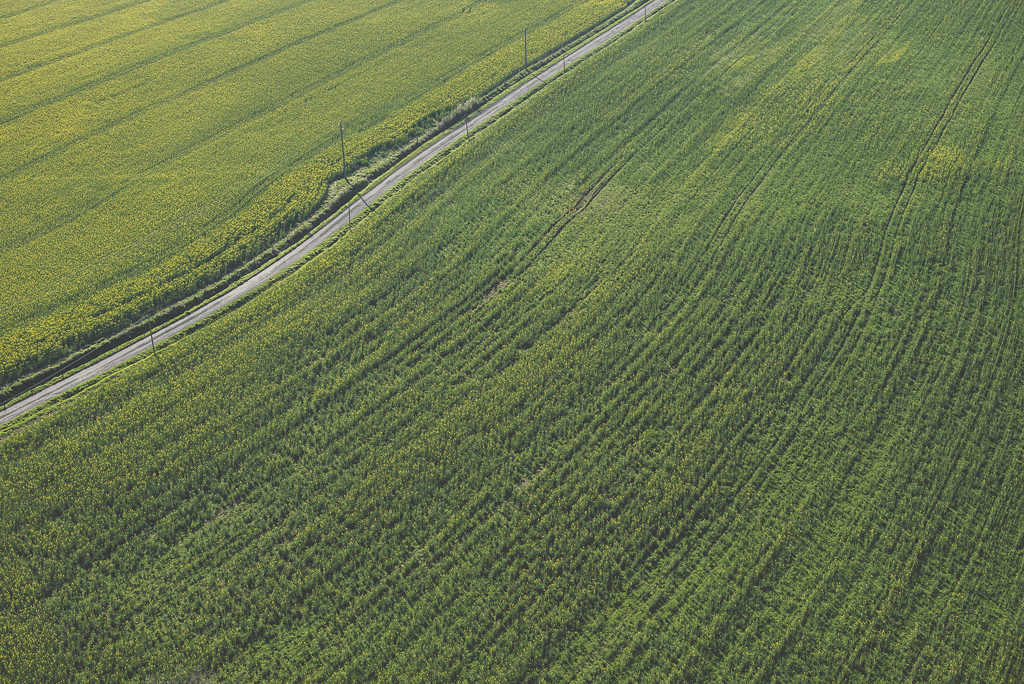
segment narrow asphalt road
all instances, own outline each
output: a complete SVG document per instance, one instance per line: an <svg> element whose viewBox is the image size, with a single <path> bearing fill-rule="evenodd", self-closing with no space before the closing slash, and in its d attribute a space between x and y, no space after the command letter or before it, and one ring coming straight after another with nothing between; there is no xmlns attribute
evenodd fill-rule
<svg viewBox="0 0 1024 684"><path fill-rule="evenodd" d="M160 344L268 283L312 252L326 239L349 223L350 218L354 218L431 159L477 127L508 109L518 100L645 18L670 0L653 0L648 4L616 23L563 58L554 59L546 69L485 108L465 124L458 125L408 160L367 191L348 209L342 210L296 248L226 293L185 316L153 333L153 342ZM20 417L71 390L98 377L151 348L151 339L147 336L68 377L0 411L0 425Z"/></svg>

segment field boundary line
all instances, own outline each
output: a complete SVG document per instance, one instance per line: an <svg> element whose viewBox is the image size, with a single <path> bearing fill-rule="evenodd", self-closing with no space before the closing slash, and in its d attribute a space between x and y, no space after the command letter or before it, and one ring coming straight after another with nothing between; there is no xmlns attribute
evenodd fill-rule
<svg viewBox="0 0 1024 684"><path fill-rule="evenodd" d="M548 84L574 64L610 42L670 2L672 0L652 0L639 6L567 54L550 56L540 71L529 74L523 82L485 107L475 116L470 116L463 126L455 126L395 167L336 212L318 229L280 258L254 273L228 291L158 330L142 335L113 353L20 400L15 400L0 412L0 427L30 413L70 391L78 389L142 354L158 343L162 344L219 312L243 300L301 264L362 213L376 205L393 189L464 138L511 110L532 92Z"/></svg>

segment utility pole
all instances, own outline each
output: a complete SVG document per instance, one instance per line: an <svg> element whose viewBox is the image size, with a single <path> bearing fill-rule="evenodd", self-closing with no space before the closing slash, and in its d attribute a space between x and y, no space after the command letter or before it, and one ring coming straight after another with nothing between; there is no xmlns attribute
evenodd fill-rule
<svg viewBox="0 0 1024 684"><path fill-rule="evenodd" d="M469 137L468 119L468 117L465 121L466 134L467 140Z"/></svg>
<svg viewBox="0 0 1024 684"><path fill-rule="evenodd" d="M527 47L527 30L524 26L524 69L528 68Z"/></svg>
<svg viewBox="0 0 1024 684"><path fill-rule="evenodd" d="M149 329L151 341L151 348L154 355L156 354L155 349L155 344L153 334L152 323L152 319L150 319L149 324Z"/></svg>
<svg viewBox="0 0 1024 684"><path fill-rule="evenodd" d="M343 123L339 121L339 126L341 134L341 142L343 158L343 176L347 182L347 173L345 152Z"/></svg>

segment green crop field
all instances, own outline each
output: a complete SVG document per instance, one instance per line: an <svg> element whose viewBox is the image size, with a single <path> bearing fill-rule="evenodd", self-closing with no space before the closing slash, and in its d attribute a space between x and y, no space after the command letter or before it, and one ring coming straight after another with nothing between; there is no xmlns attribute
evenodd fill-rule
<svg viewBox="0 0 1024 684"><path fill-rule="evenodd" d="M346 123L348 161L402 138L414 124L481 94L523 66L523 27L529 29L529 57L536 58L629 4L626 0L461 2L338 2L334 0L136 0L93 2L58 0L0 7L0 230L0 385L63 356L205 286L262 251L313 210L342 168L339 121Z"/></svg>
<svg viewBox="0 0 1024 684"><path fill-rule="evenodd" d="M1024 219L1024 12L1019 1L672 2L647 23L577 67L425 171L305 266L239 308L81 392L0 440L0 678L9 681L137 682L198 668L221 682L1020 682L1024 674L1024 302L1020 296Z"/></svg>

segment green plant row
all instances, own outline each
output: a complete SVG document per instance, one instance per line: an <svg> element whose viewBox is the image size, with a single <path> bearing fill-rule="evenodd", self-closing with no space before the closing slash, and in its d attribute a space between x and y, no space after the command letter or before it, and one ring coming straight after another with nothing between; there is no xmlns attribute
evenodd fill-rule
<svg viewBox="0 0 1024 684"><path fill-rule="evenodd" d="M1024 15L1013 2L673 3L637 31L583 64L425 171L318 257L236 311L91 388L1 442L0 673L12 681L139 682L183 672L208 672L217 681L401 682L1018 681L1024 673L1024 504L1024 345L1019 277L1024 196L1020 160Z"/></svg>

